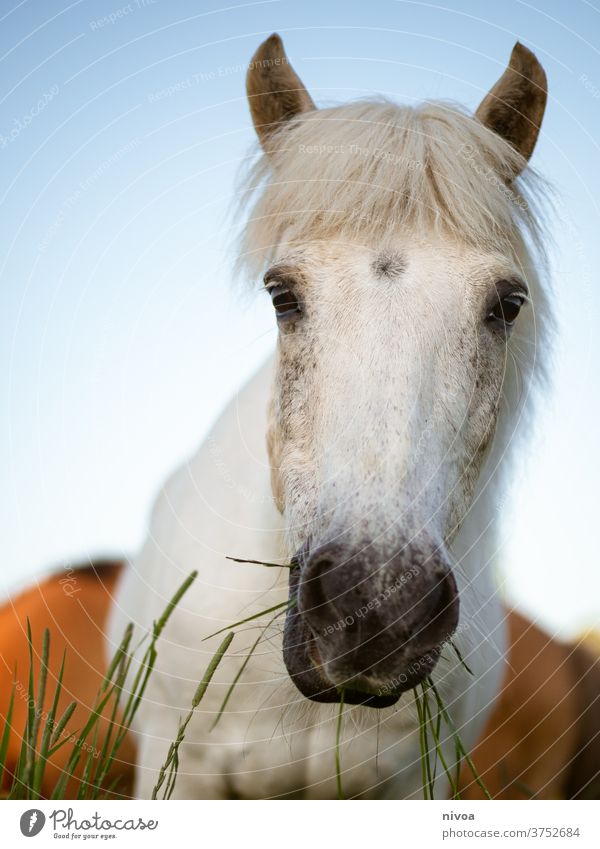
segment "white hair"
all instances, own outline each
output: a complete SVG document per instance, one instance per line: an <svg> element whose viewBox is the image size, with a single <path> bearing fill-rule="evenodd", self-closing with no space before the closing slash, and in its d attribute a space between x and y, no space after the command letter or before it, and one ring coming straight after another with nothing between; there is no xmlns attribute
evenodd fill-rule
<svg viewBox="0 0 600 849"><path fill-rule="evenodd" d="M266 263L280 242L301 243L337 235L374 246L391 234L411 230L419 232L442 231L473 245L504 252L508 246L523 254L522 236L530 237L539 246L538 216L532 206L543 182L506 141L454 104L427 102L417 107L399 106L386 100L367 100L305 113L284 125L271 141L272 152L259 158L243 180L243 189L252 206L242 237L240 261L253 275ZM511 183L511 175L524 171L523 175Z"/></svg>

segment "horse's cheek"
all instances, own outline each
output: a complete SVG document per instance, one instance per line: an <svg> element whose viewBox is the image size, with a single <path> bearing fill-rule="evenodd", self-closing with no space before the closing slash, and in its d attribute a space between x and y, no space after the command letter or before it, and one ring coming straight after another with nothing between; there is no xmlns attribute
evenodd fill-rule
<svg viewBox="0 0 600 849"><path fill-rule="evenodd" d="M275 424L273 406L271 403L269 406L267 431L266 436L266 443L270 466L270 476L272 493L276 506L280 513L284 513L285 505L284 489L281 472L281 466L282 448L278 430Z"/></svg>

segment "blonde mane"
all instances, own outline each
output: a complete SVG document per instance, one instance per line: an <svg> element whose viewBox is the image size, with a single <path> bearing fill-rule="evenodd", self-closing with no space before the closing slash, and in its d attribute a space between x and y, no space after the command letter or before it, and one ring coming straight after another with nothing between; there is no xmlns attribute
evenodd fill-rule
<svg viewBox="0 0 600 849"><path fill-rule="evenodd" d="M513 248L523 259L523 237L539 246L538 218L531 206L541 190L541 180L506 141L454 104L427 102L417 107L399 106L386 100L368 100L305 113L284 125L272 142L273 152L260 157L243 180L242 189L252 207L241 240L240 263L254 276L264 266L282 240L294 244L336 236L376 246L393 232L444 232L463 242L497 251ZM510 175L523 170L524 174L511 184Z"/></svg>

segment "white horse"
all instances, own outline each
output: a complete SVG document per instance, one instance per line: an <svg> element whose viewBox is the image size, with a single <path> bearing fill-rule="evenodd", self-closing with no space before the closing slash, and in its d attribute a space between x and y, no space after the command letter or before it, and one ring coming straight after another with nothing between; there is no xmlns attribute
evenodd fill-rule
<svg viewBox="0 0 600 849"><path fill-rule="evenodd" d="M376 98L319 110L289 64L277 34L260 45L248 69L247 86L251 112L263 152L246 185L254 202L243 235L241 267L263 276L278 326L277 352L231 403L195 456L172 476L156 501L146 545L128 567L117 597L111 630L113 646L128 619L146 629L193 568L200 572L160 639L157 668L138 715L139 752L136 794L148 797L180 720L221 637L205 638L222 627L290 599L293 605L265 631L215 729L210 729L226 692L258 634L253 621L238 633L186 732L175 795L183 798L336 797L334 745L341 692L346 706L340 750L346 796L405 798L421 796L418 725L412 689L431 675L467 748L475 743L497 694L505 657L503 614L493 568L500 541L498 523L513 446L529 407L550 312L534 266L540 264L539 238L530 198L535 179L527 165L538 135L547 97L545 73L532 53L517 43L508 67L473 116L450 104L426 103L414 109ZM281 570L231 562L226 556L289 564ZM439 779L436 792L445 797L449 787ZM474 674L458 661L451 639Z"/></svg>

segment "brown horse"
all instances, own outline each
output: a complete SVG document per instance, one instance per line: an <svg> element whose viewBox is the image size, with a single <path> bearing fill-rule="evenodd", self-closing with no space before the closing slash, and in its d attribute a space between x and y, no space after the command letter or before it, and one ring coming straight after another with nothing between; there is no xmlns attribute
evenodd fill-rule
<svg viewBox="0 0 600 849"><path fill-rule="evenodd" d="M508 612L509 649L504 684L483 736L472 754L478 772L492 797L503 799L543 798L548 799L581 798L600 799L600 659L585 645L560 643L517 612ZM463 798L476 799L483 797L469 770L463 769L461 794Z"/></svg>
<svg viewBox="0 0 600 849"><path fill-rule="evenodd" d="M600 659L585 646L565 644L554 639L515 611L507 612L510 640L507 669L504 685L483 737L472 754L477 769L493 798L510 799L543 798L600 798ZM92 706L106 668L105 629L113 594L123 564L104 562L72 572L52 575L0 607L0 718L5 718L13 676L16 669L17 694L9 750L9 769L16 764L27 712L27 680L29 661L25 620L30 619L34 645L39 648L44 627L51 630L50 682L56 679L64 647L67 651L62 708L71 700L79 702L71 723L77 729ZM136 749L132 737L126 738L109 779L120 778L120 796L131 796ZM42 796L50 796L68 757L67 745L54 755L46 772ZM483 797L469 770L464 768L461 777L461 796L469 800ZM66 798L75 797L81 782L77 774L67 785ZM39 672L39 657L34 664Z"/></svg>
<svg viewBox="0 0 600 849"><path fill-rule="evenodd" d="M121 568L121 563L105 561L87 567L51 575L7 602L0 609L0 723L3 728L13 683L16 679L16 690L8 752L8 773L4 777L1 793L6 794L17 762L26 721L28 703L29 647L27 636L27 618L31 624L34 653L34 680L38 681L43 630L48 627L50 634L50 653L48 679L43 710L49 710L64 650L66 655L62 692L57 713L58 718L72 700L77 701L77 706L65 730L65 736L81 728L93 706L107 666L104 637L107 617ZM131 796L135 755L134 739L129 735L121 747L106 784L118 779L116 789L119 796ZM48 761L41 793L45 799L50 796L63 770L72 747L66 743ZM66 798L75 798L80 787L82 757L79 769L66 786ZM102 718L96 743L100 747L108 728L109 702Z"/></svg>

